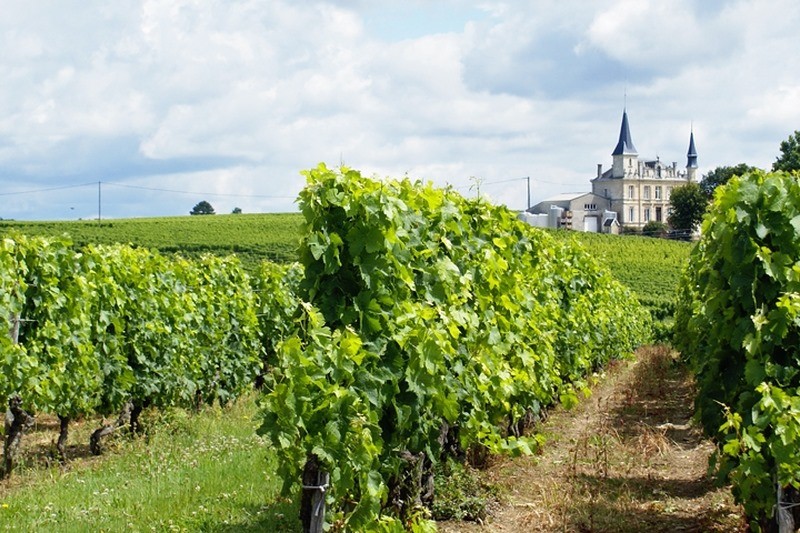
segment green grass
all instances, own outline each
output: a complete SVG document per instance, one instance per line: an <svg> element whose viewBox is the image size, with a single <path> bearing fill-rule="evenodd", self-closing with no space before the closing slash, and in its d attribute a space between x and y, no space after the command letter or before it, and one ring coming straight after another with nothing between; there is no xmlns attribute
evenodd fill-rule
<svg viewBox="0 0 800 533"><path fill-rule="evenodd" d="M177 253L189 257L207 253L218 255L237 254L246 265L252 265L264 259L276 262L296 261L302 217L299 213L251 214L123 219L115 219L102 221L34 222L0 221L0 233L6 234L14 230L30 235L58 236L66 234L78 245L93 243L105 244L121 243L156 249L164 253Z"/></svg>
<svg viewBox="0 0 800 533"><path fill-rule="evenodd" d="M144 421L150 429L147 436L131 440L122 436L115 439L107 456L100 459L74 460L67 469L29 467L0 487L0 531L70 532L99 531L205 531L213 532L254 531L299 531L298 510L296 503L279 496L280 482L275 476L276 464L269 447L255 432L254 416L257 411L254 394L227 409L209 408L197 414L174 409L152 414Z"/></svg>

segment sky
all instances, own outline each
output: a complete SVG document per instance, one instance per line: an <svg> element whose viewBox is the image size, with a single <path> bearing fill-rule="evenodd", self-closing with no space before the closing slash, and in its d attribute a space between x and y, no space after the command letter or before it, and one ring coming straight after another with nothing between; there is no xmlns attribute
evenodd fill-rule
<svg viewBox="0 0 800 533"><path fill-rule="evenodd" d="M358 169L367 176L417 179L455 188L465 196L483 195L512 209L526 209L528 183L532 204L559 193L588 191L598 165L610 166L624 108L639 155L685 165L690 131L694 132L701 175L719 166L744 163L768 169L779 154L779 144L800 127L800 3L795 0L562 0L508 1L336 0L322 1L262 0L0 0L0 218L23 220L59 220L187 215L195 204L206 199L218 213L297 211L295 200L306 180L300 173L321 163Z"/></svg>

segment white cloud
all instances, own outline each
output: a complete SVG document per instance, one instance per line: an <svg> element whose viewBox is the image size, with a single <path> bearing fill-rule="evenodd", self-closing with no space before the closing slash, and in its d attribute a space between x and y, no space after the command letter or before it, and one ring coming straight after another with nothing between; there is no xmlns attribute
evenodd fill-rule
<svg viewBox="0 0 800 533"><path fill-rule="evenodd" d="M710 4L694 0L651 1L605 0L589 4L576 0L481 2L450 0L444 10L420 1L375 3L356 1L297 3L286 0L130 1L110 3L10 3L0 23L0 190L23 190L37 186L104 181L203 192L233 191L253 197L229 199L247 211L293 209L292 200L260 196L293 196L303 183L298 171L324 161L336 165L340 160L369 174L418 177L453 184L469 195L470 175L485 179L485 193L514 207L524 207L524 183L490 184L531 175L534 200L560 192L587 189L597 163L608 165L618 131L625 89L635 144L641 153L683 163L692 122L703 169L742 162L767 166L777 154L779 142L800 125L800 58L796 51L800 6L791 0L766 3L750 0ZM184 214L184 197L130 190L111 203L113 186L109 185L109 209L125 215ZM70 206L47 211L53 197L41 202L26 197L0 216L60 218L86 196L90 213L94 191L78 188L59 197ZM227 210L226 197L220 197L220 212Z"/></svg>

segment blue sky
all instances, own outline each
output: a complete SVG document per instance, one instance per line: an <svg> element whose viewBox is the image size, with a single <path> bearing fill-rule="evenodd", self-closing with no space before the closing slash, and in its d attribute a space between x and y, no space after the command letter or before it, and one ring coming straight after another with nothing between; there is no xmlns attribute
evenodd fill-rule
<svg viewBox="0 0 800 533"><path fill-rule="evenodd" d="M24 220L96 218L100 185L103 217L184 215L200 200L207 200L222 214L238 206L246 212L290 212L304 181L299 172L322 162L348 165L372 176L409 176L455 186L465 195L475 194L474 179L482 180L481 193L516 210L527 206L525 179L530 176L533 202L558 193L588 190L598 162L609 166L625 104L639 155L685 164L690 127L694 128L701 174L721 165L750 164L767 168L777 156L779 143L800 127L800 4L794 0L705 2L689 0L399 1L336 0L313 2L278 0L209 0L37 1L1 0L0 13L0 217Z"/></svg>

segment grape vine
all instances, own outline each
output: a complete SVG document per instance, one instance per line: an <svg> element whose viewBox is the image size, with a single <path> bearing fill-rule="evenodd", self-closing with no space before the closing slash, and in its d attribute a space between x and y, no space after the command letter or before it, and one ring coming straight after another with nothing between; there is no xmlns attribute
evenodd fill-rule
<svg viewBox="0 0 800 533"><path fill-rule="evenodd" d="M269 435L281 457L281 472L287 492L298 482L300 472L310 460L330 472L329 502L334 505L333 521L354 530L400 527L416 521L431 491L404 485L414 465L436 462L451 450L480 445L498 453L531 453L540 437L525 435L524 425L556 401L574 402L587 374L645 341L650 319L634 297L573 240L559 241L516 220L508 210L409 180L373 181L350 169L330 170L322 165L305 173L309 182L299 198L306 225L300 252L304 271L300 294L306 302L295 321L298 332L281 343L272 373L267 376L262 432Z"/></svg>
<svg viewBox="0 0 800 533"><path fill-rule="evenodd" d="M18 330L18 344L8 335L0 336L3 356L0 360L0 400L4 405L12 403L27 417L27 412L56 414L62 422L58 447L63 457L69 421L78 416L119 413L128 405L134 427L137 415L144 406L193 406L203 402L227 402L249 388L262 362L255 294L249 277L235 258L206 257L193 262L123 245L73 247L69 240L9 235L4 238L0 247L0 315L7 325L6 331ZM7 436L5 475L10 472L14 460L9 445L18 435ZM92 449L99 451L96 441Z"/></svg>
<svg viewBox="0 0 800 533"><path fill-rule="evenodd" d="M691 256L689 266L682 280L676 317L676 343L694 368L698 385L697 411L707 433L715 437L719 445L718 461L720 477L732 482L734 496L743 504L755 531L775 521L774 509L793 509L796 520L800 519L800 507L788 505L800 499L800 303L800 185L797 174L779 173L768 174L758 171L734 180L717 190L713 205L703 224L703 236Z"/></svg>

